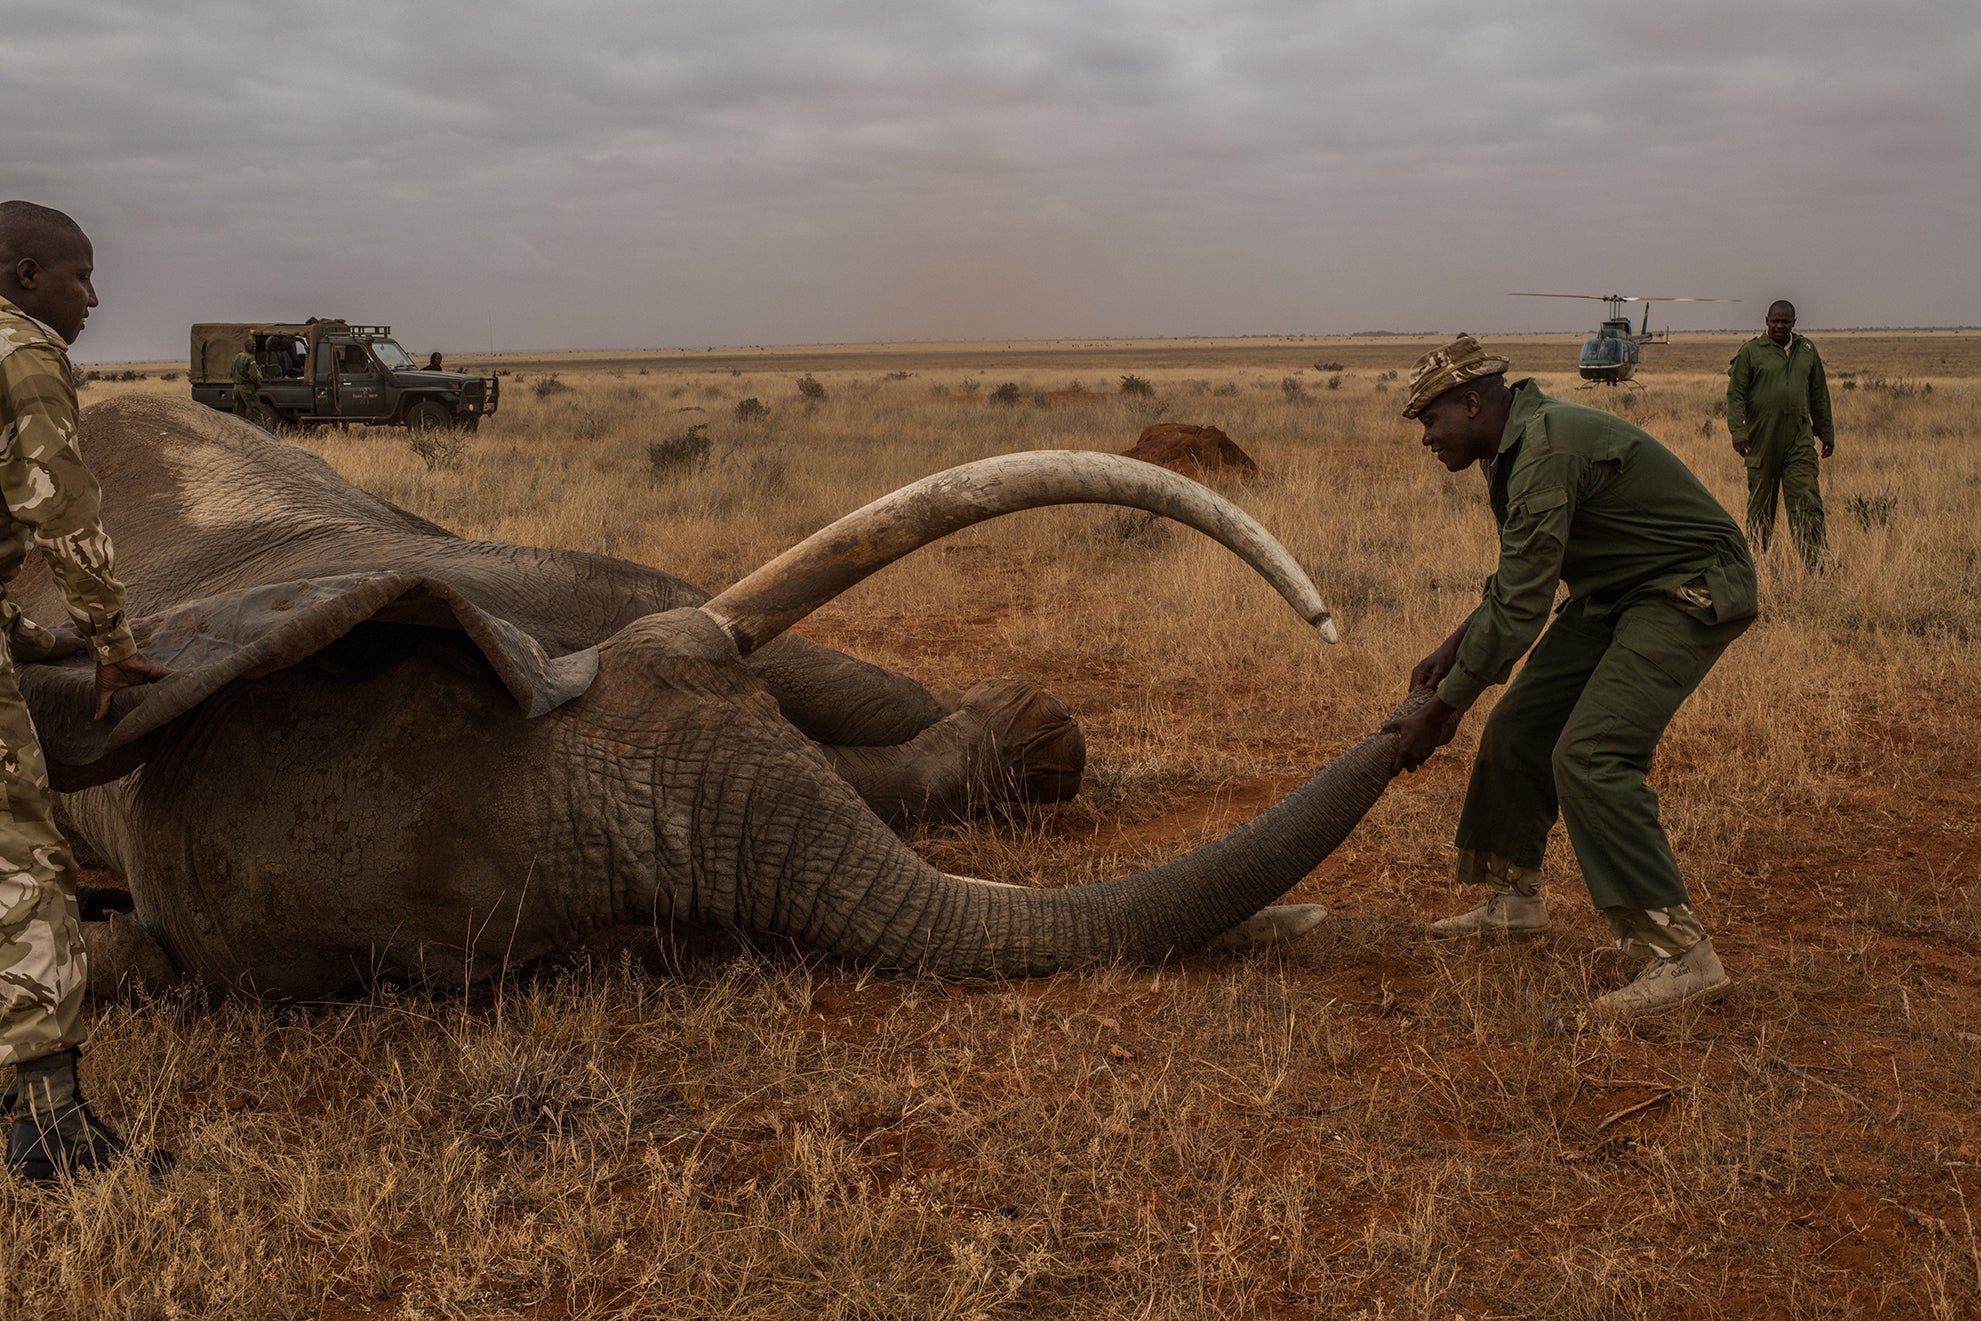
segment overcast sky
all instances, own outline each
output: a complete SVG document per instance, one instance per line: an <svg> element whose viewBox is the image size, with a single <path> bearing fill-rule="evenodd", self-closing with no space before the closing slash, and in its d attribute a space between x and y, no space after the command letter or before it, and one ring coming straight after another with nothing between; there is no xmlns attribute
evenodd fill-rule
<svg viewBox="0 0 1981 1321"><path fill-rule="evenodd" d="M69 210L95 238L101 306L76 349L80 360L178 357L190 322L334 316L391 323L414 352L864 341L1583 328L1599 305L1505 298L1526 289L1742 297L1739 308L1674 306L1675 329L1757 324L1768 298L1795 298L1805 327L1981 323L1981 21L1973 2L1605 0L1601 3L1273 0L858 0L267 4L0 0L0 192Z"/></svg>

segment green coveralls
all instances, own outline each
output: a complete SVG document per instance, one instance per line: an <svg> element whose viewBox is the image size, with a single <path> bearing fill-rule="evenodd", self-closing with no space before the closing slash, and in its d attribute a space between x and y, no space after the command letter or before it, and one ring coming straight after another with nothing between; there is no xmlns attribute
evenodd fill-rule
<svg viewBox="0 0 1981 1321"><path fill-rule="evenodd" d="M1729 428L1734 439L1752 444L1745 457L1749 494L1746 520L1749 536L1764 550L1770 543L1774 528L1779 490L1797 549L1813 569L1825 553L1825 521L1819 486L1819 464L1815 441L1834 447L1834 424L1824 368L1815 346L1804 336L1794 333L1786 350L1763 333L1744 344L1729 363L1726 405Z"/></svg>
<svg viewBox="0 0 1981 1321"><path fill-rule="evenodd" d="M258 426L264 424L257 391L262 379L259 365L253 355L243 349L232 361L230 371L233 386L231 403L234 414Z"/></svg>
<svg viewBox="0 0 1981 1321"><path fill-rule="evenodd" d="M1502 543L1499 562L1438 695L1463 711L1488 687L1505 680L1522 654L1533 653L1486 723L1457 832L1456 845L1537 869L1558 811L1565 822L1592 898L1600 909L1658 910L1689 902L1647 776L1657 743L1677 710L1758 611L1754 566L1740 528L1678 458L1645 432L1606 412L1546 397L1531 379L1518 382L1498 454L1483 465ZM1570 596L1542 636L1559 581L1568 584Z"/></svg>

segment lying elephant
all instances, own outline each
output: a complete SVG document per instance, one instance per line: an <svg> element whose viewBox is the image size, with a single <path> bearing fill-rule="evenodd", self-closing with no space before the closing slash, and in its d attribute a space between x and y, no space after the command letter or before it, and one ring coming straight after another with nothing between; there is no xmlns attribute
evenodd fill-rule
<svg viewBox="0 0 1981 1321"><path fill-rule="evenodd" d="M1191 522L1246 557L1328 638L1334 629L1316 592L1277 542L1209 490L1145 464L1099 454L1009 455L927 479L838 522L712 599L665 575L596 556L466 542L341 482L315 455L187 402L132 398L92 407L83 426L147 653L175 671L165 682L120 694L107 724L86 719L92 672L84 659L20 670L71 830L130 882L135 914L86 923L94 988L167 986L180 978L266 996L317 996L379 977L469 980L566 947L611 924L670 921L774 932L863 963L959 976L1042 973L1086 962L1284 936L1318 920L1314 909L1260 911L1316 865L1365 813L1389 779L1391 737L1374 735L1262 817L1190 856L1118 882L1039 891L944 875L920 860L878 816L1014 777L1040 797L1064 793L1078 774L1078 728L1042 693L951 712L912 682L805 642L784 630L847 586L932 538L1008 510L1083 500L1130 504ZM52 586L24 578L18 594L31 616L57 616Z"/></svg>

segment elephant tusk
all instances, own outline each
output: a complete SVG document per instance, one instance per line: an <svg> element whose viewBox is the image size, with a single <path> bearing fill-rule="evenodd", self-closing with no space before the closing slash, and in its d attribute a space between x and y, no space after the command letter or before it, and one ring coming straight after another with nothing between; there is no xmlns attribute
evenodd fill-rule
<svg viewBox="0 0 1981 1321"><path fill-rule="evenodd" d="M756 570L700 607L723 629L743 656L751 653L844 591L910 552L961 529L1004 514L1051 505L1101 503L1138 508L1191 526L1243 557L1329 644L1339 639L1330 611L1312 582L1284 546L1240 508L1203 485L1158 466L1108 453L1071 450L1019 452L960 465L906 486L838 520Z"/></svg>

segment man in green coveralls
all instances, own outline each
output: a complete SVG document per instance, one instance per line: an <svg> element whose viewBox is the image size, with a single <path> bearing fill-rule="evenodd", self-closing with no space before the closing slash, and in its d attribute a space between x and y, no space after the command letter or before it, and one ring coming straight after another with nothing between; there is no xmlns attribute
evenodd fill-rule
<svg viewBox="0 0 1981 1321"><path fill-rule="evenodd" d="M96 664L96 718L105 718L116 690L161 679L167 672L139 653L125 618L125 590L114 574L112 548L99 519L99 488L78 454L78 403L67 350L95 305L92 246L75 222L61 212L24 202L0 203L0 583L16 577L30 549L40 549L64 594L72 627L53 634L25 617L0 591L0 839L0 1066L16 1066L3 1108L13 1116L7 1152L8 1168L34 1182L107 1166L123 1155L123 1145L82 1103L76 1075L77 1056L87 1036L80 1009L87 980L71 855L54 822L44 759L15 675L15 664L58 659L87 650Z"/></svg>
<svg viewBox="0 0 1981 1321"><path fill-rule="evenodd" d="M258 395L258 389L262 379L260 367L252 352L251 338L231 362L230 373L233 384L232 393L232 410L235 415L257 426L264 424Z"/></svg>
<svg viewBox="0 0 1981 1321"><path fill-rule="evenodd" d="M1400 735L1396 769L1414 771L1454 733L1459 718L1488 687L1505 681L1523 654L1528 661L1487 720L1457 831L1458 879L1488 887L1484 905L1432 924L1433 937L1501 936L1542 931L1549 923L1538 880L1547 838L1559 811L1595 904L1604 912L1620 949L1651 961L1633 982L1594 1001L1592 1017L1626 1020L1716 998L1731 984L1694 914L1646 777L1656 745L1680 705L1757 612L1756 578L1742 530L1682 462L1647 433L1603 411L1546 397L1532 379L1506 385L1508 362L1465 336L1417 361L1404 416L1421 422L1424 446L1453 473L1480 463L1500 536L1500 556L1478 608L1412 672L1411 682L1437 691L1417 713L1383 726ZM1561 582L1569 596L1542 633Z"/></svg>
<svg viewBox="0 0 1981 1321"><path fill-rule="evenodd" d="M1824 460L1834 455L1835 431L1824 367L1813 343L1795 332L1796 309L1786 300L1773 302L1766 315L1766 332L1746 342L1729 363L1726 408L1734 451L1745 459L1749 492L1746 520L1750 538L1763 549L1770 544L1774 528L1779 490L1796 547L1812 571L1820 566L1826 549L1816 443Z"/></svg>

